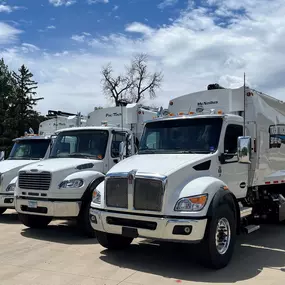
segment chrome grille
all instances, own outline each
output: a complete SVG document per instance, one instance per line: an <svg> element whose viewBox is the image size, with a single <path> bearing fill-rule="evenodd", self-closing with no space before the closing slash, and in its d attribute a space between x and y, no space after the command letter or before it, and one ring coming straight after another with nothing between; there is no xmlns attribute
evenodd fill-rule
<svg viewBox="0 0 285 285"><path fill-rule="evenodd" d="M51 173L49 172L30 173L23 171L21 171L19 174L19 188L23 189L40 190L48 190L50 186L51 180Z"/></svg>
<svg viewBox="0 0 285 285"><path fill-rule="evenodd" d="M137 210L160 211L161 211L162 207L163 197L164 192L163 187L163 182L159 180L149 179L140 178L136 178L135 180L134 191L134 208Z"/></svg>
<svg viewBox="0 0 285 285"><path fill-rule="evenodd" d="M127 178L112 178L114 177L106 179L106 205L110 207L123 208L128 208L128 182Z"/></svg>

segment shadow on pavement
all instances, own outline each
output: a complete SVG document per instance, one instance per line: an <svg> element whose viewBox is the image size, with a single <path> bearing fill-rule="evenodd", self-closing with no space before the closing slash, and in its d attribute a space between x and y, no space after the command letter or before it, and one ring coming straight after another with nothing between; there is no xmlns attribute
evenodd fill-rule
<svg viewBox="0 0 285 285"><path fill-rule="evenodd" d="M9 213L4 212L1 216L0 214L0 224L19 224L21 223L19 219L18 220L18 216L17 212L7 212Z"/></svg>
<svg viewBox="0 0 285 285"><path fill-rule="evenodd" d="M52 242L60 243L65 244L80 245L87 244L85 245L92 244L97 244L97 238L86 238L78 229L75 222L69 221L60 221L56 224L53 223L47 226L47 228L41 229L24 228L21 232L21 234L23 237L42 240Z"/></svg>
<svg viewBox="0 0 285 285"><path fill-rule="evenodd" d="M204 268L199 265L195 257L200 253L195 251L195 247L181 244L164 244L161 246L156 242L143 241L137 245L133 244L128 250L117 252L103 250L100 259L108 263L138 271L180 280L199 282L224 283L230 283L250 279L258 275L266 267L283 267L279 271L284 272L284 281L285 279L285 227L281 225L263 225L261 230L246 236L240 236L237 243L232 261L226 268L216 271Z"/></svg>

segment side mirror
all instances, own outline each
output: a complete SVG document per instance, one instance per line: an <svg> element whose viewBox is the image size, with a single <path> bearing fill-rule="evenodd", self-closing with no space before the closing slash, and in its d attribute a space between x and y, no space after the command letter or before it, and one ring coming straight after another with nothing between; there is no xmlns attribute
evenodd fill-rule
<svg viewBox="0 0 285 285"><path fill-rule="evenodd" d="M238 137L238 144L237 142L238 148L237 146L238 152L238 162L241 163L246 164L250 164L251 162L251 137L247 136L240 136L242 137Z"/></svg>
<svg viewBox="0 0 285 285"><path fill-rule="evenodd" d="M119 154L120 160L123 160L125 156L126 152L126 144L123 140L121 143L120 141L119 148Z"/></svg>

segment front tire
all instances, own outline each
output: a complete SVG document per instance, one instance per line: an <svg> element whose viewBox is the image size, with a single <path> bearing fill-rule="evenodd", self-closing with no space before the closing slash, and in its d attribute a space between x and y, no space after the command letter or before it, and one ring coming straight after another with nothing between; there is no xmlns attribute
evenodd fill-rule
<svg viewBox="0 0 285 285"><path fill-rule="evenodd" d="M2 208L1 206L0 211L0 215L1 215L8 209L6 208Z"/></svg>
<svg viewBox="0 0 285 285"><path fill-rule="evenodd" d="M43 228L47 227L50 222L52 221L52 217L41 216L22 214L23 213L18 213L19 219L24 225L30 228Z"/></svg>
<svg viewBox="0 0 285 285"><path fill-rule="evenodd" d="M220 269L226 267L230 261L232 257L236 240L236 229L237 227L235 215L232 209L227 205L222 205L214 211L213 217L209 220L206 230L204 239L200 246L201 246L201 256L200 260L204 266L214 269Z"/></svg>
<svg viewBox="0 0 285 285"><path fill-rule="evenodd" d="M93 228L90 221L89 214L90 207L91 201L88 201L88 203L86 202L83 204L79 215L77 219L78 226L81 232L89 238L96 238L95 230Z"/></svg>
<svg viewBox="0 0 285 285"><path fill-rule="evenodd" d="M126 237L119 235L96 231L96 236L98 241L100 245L110 250L121 250L127 248L132 243L133 239L133 238Z"/></svg>

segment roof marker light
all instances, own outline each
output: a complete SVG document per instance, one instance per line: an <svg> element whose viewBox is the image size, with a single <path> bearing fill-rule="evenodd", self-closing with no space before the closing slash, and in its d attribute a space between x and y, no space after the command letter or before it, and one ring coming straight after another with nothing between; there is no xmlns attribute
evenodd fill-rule
<svg viewBox="0 0 285 285"><path fill-rule="evenodd" d="M173 113L169 113L169 116L174 116L174 114Z"/></svg>
<svg viewBox="0 0 285 285"><path fill-rule="evenodd" d="M191 111L187 114L191 115L196 114L192 111Z"/></svg>
<svg viewBox="0 0 285 285"><path fill-rule="evenodd" d="M223 114L223 111L222 110L218 110L217 113L218 114Z"/></svg>
<svg viewBox="0 0 285 285"><path fill-rule="evenodd" d="M183 112L179 112L178 115L180 115L180 116L185 114Z"/></svg>

